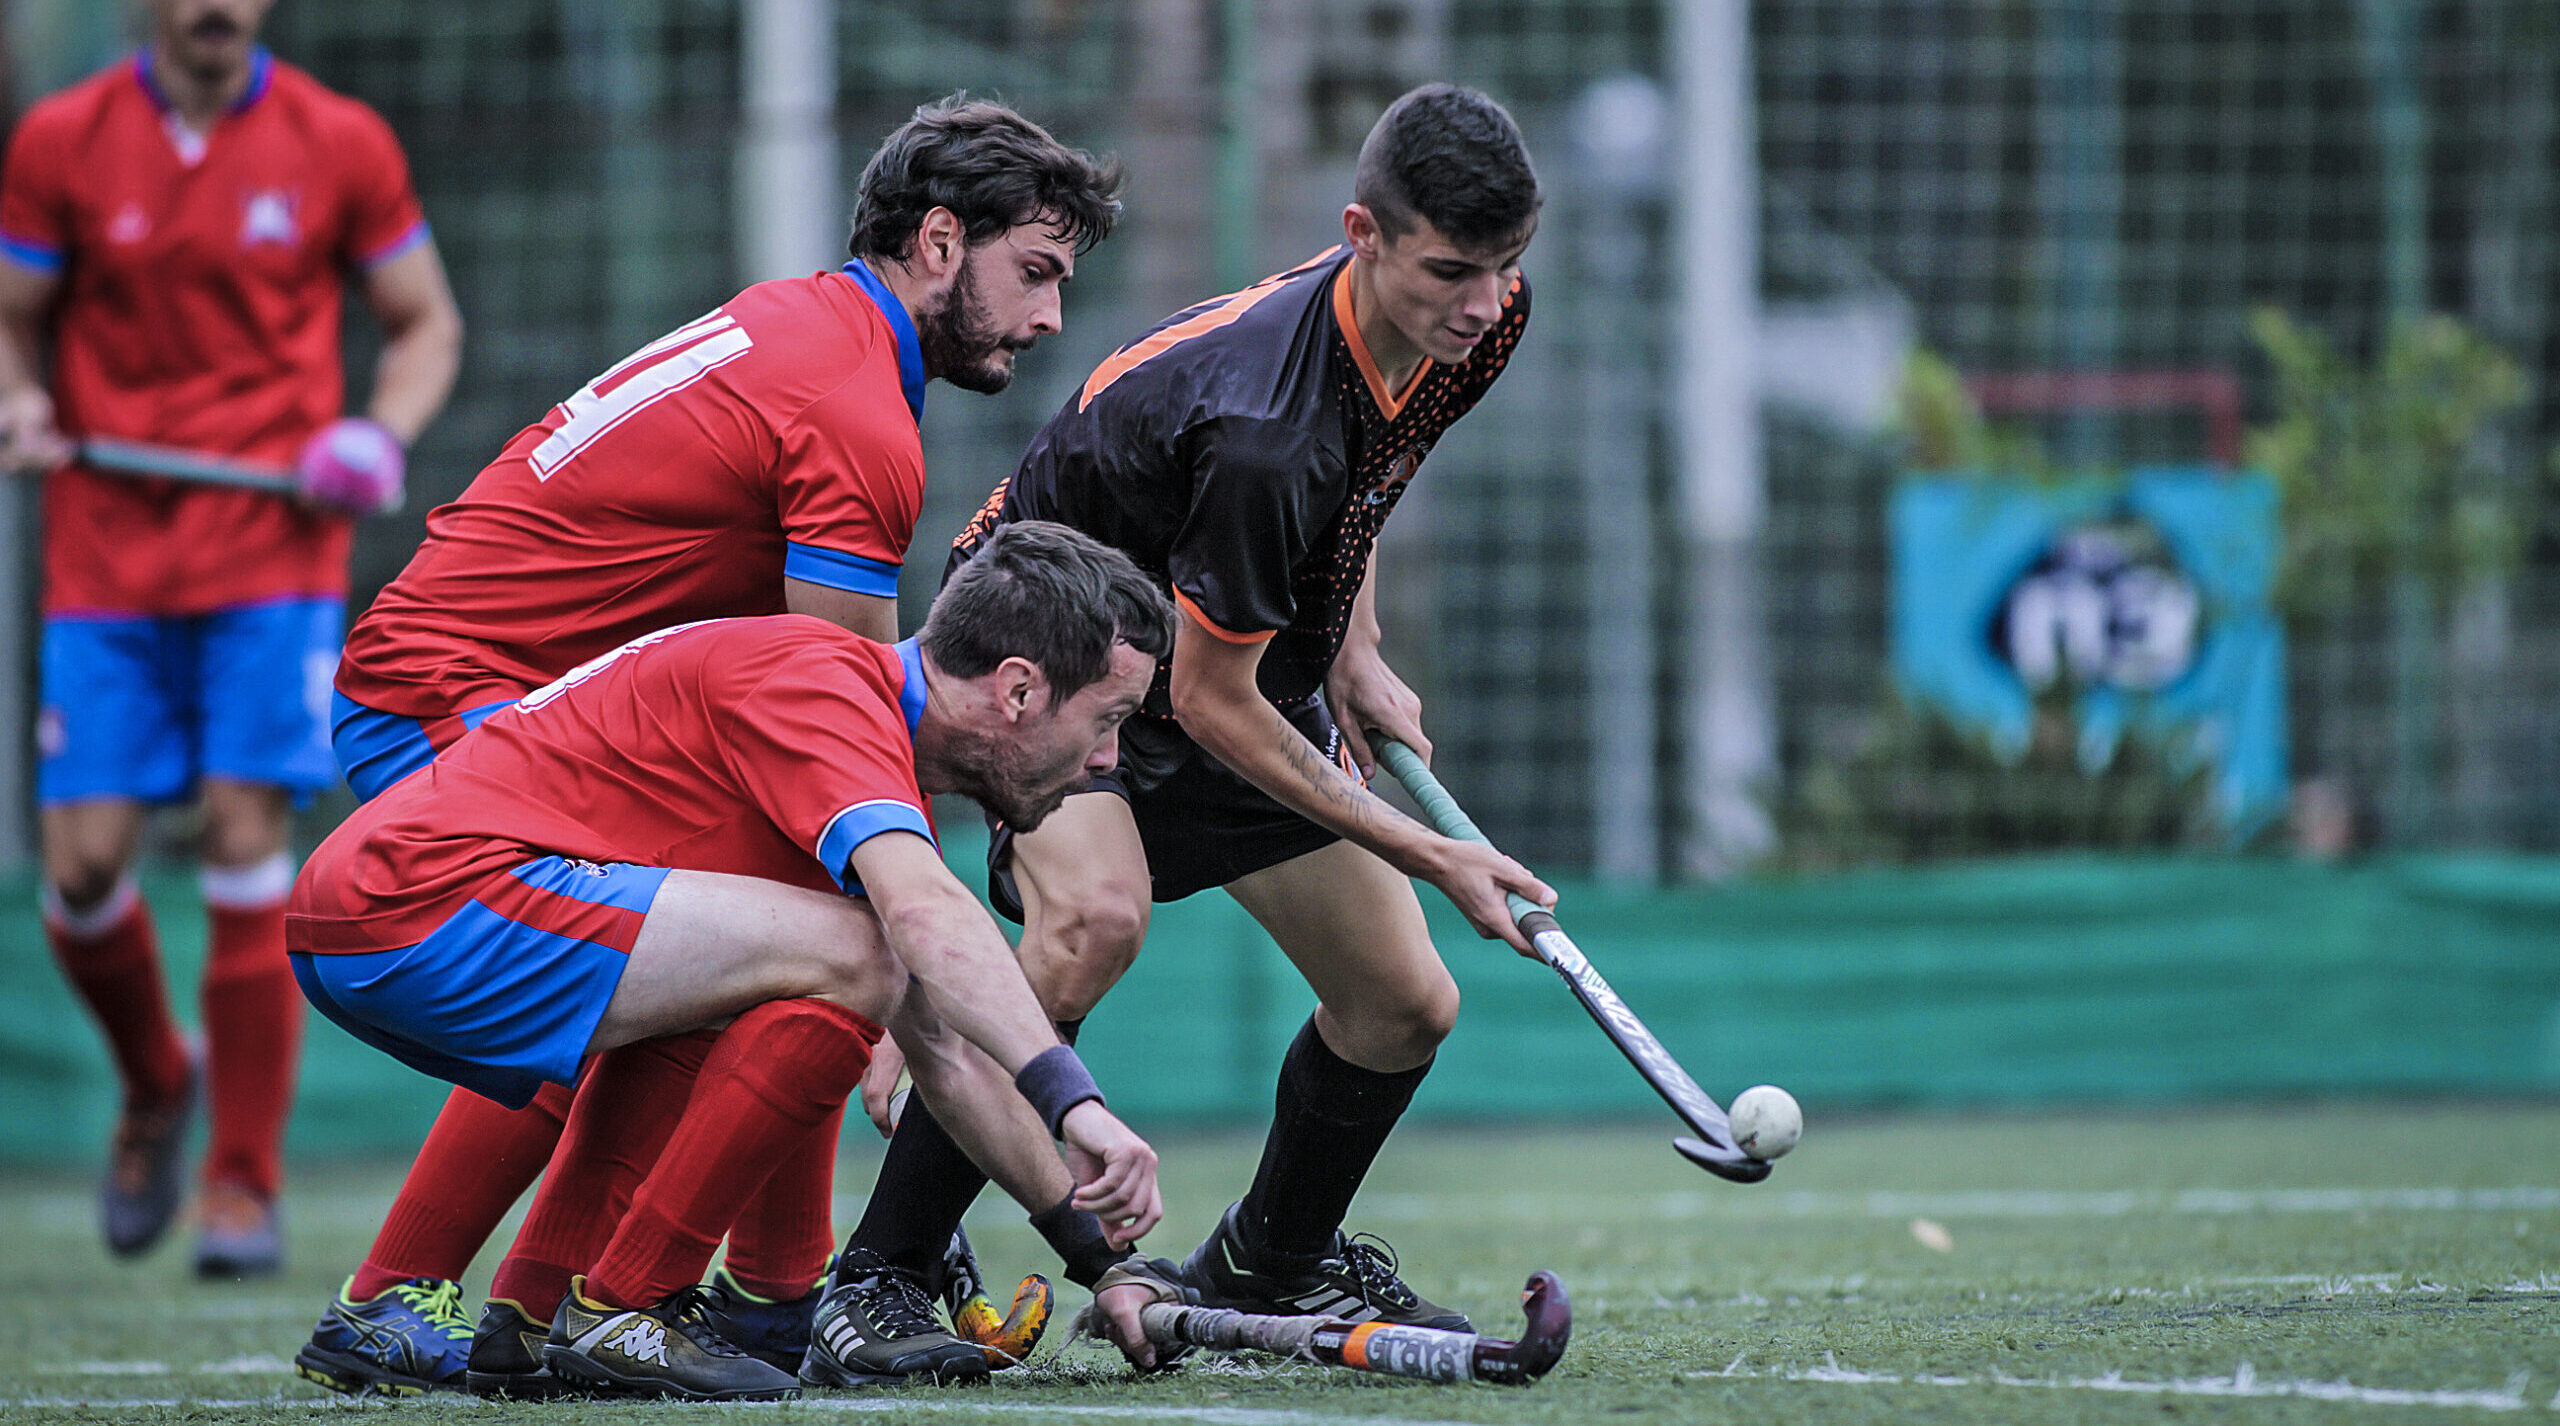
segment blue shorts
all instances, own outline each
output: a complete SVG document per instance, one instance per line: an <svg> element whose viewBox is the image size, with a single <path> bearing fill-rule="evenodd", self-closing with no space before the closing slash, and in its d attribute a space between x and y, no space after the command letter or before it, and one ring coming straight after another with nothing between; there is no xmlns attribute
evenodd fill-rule
<svg viewBox="0 0 2560 1426"><path fill-rule="evenodd" d="M331 742L338 767L360 801L369 801L431 761L457 737L517 700L510 699L489 703L443 719L423 720L367 707L333 690L331 697Z"/></svg>
<svg viewBox="0 0 2560 1426"><path fill-rule="evenodd" d="M294 972L310 1004L351 1034L430 1076L456 1084L510 1108L521 1108L545 1082L571 1084L625 968L631 944L669 869L621 863L599 864L550 855L493 875L473 899L414 945L376 952L289 955Z"/></svg>
<svg viewBox="0 0 2560 1426"><path fill-rule="evenodd" d="M291 598L245 605L194 616L67 615L46 618L42 632L37 791L42 806L103 797L167 804L187 800L204 776L286 788L305 799L338 776L327 736L327 708L341 639L342 603L336 598Z"/></svg>

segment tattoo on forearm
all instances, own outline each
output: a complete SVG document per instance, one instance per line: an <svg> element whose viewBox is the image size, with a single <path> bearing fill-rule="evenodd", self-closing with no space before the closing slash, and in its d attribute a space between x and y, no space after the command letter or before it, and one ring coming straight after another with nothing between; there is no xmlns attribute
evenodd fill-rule
<svg viewBox="0 0 2560 1426"><path fill-rule="evenodd" d="M1355 835L1374 832L1379 827L1381 814L1391 814L1393 809L1348 775L1294 728L1283 721L1280 725L1281 750L1306 787L1356 829Z"/></svg>

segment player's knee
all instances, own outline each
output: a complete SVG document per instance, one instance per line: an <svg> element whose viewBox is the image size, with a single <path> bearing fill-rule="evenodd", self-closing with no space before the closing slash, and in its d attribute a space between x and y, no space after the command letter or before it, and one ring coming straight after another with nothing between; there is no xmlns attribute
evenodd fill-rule
<svg viewBox="0 0 2560 1426"><path fill-rule="evenodd" d="M1409 1042L1416 1050L1433 1051L1453 1032L1458 1016L1461 993L1454 981L1444 977L1428 988L1412 1002L1405 1015L1404 1026Z"/></svg>
<svg viewBox="0 0 2560 1426"><path fill-rule="evenodd" d="M1063 904L1044 905L1036 936L1026 938L1026 969L1049 1014L1056 1019L1082 1019L1129 968L1143 943L1149 925L1150 907L1144 895L1112 895L1107 885Z"/></svg>
<svg viewBox="0 0 2560 1426"><path fill-rule="evenodd" d="M99 907L113 894L124 871L123 864L111 857L74 851L56 852L48 847L46 859L46 877L62 906L75 913L86 912Z"/></svg>
<svg viewBox="0 0 2560 1426"><path fill-rule="evenodd" d="M877 1023L884 1023L890 1016L905 985L906 971L882 946L851 940L830 948L819 960L816 968L819 984L815 994L845 1007Z"/></svg>

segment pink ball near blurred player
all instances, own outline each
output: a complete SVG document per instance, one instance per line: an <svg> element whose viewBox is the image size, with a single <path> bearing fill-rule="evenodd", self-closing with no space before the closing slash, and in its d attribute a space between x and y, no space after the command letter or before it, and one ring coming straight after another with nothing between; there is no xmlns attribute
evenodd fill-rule
<svg viewBox="0 0 2560 1426"><path fill-rule="evenodd" d="M315 506L353 516L366 516L398 509L404 496L405 455L399 440L380 423L363 417L345 417L321 429L305 445L297 461L295 473L298 492Z"/></svg>

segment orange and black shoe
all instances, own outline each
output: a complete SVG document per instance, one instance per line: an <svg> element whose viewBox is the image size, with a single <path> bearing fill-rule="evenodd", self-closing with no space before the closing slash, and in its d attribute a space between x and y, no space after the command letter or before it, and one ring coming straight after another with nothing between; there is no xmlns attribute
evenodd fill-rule
<svg viewBox="0 0 2560 1426"><path fill-rule="evenodd" d="M1054 1291L1047 1277L1035 1274L1023 1278L1015 1290L1010 1311L1000 1317L987 1294L984 1278L964 1231L956 1231L943 1260L940 1293L958 1338L977 1344L985 1353L989 1369L1001 1370L1022 1364L1040 1341L1054 1309Z"/></svg>

